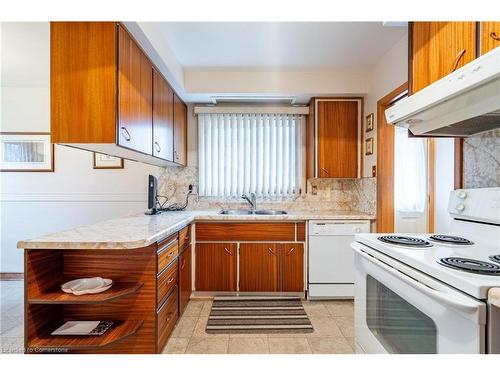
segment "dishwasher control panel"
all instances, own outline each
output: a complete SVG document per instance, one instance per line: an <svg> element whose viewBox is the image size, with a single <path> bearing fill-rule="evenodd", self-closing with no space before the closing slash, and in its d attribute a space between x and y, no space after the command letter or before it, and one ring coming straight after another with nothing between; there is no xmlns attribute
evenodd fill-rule
<svg viewBox="0 0 500 375"><path fill-rule="evenodd" d="M309 230L308 232L310 236L330 236L349 235L353 235L359 233L366 233L370 232L370 222L367 220L331 220L317 221L309 221Z"/></svg>

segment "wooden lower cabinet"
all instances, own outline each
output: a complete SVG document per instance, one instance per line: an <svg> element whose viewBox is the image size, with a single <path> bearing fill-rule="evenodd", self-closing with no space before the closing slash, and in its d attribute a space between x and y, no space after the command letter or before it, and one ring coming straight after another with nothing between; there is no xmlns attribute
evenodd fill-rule
<svg viewBox="0 0 500 375"><path fill-rule="evenodd" d="M262 291L275 292L280 291L281 287L280 278L280 255L276 243L241 243L239 250L239 270L240 274L239 281L239 291L252 292Z"/></svg>
<svg viewBox="0 0 500 375"><path fill-rule="evenodd" d="M300 292L304 290L304 243L288 243L286 244L282 244L281 253L282 251L282 292Z"/></svg>
<svg viewBox="0 0 500 375"><path fill-rule="evenodd" d="M179 257L179 316L181 315L187 305L189 301L192 290L191 275L191 249L187 248Z"/></svg>
<svg viewBox="0 0 500 375"><path fill-rule="evenodd" d="M197 291L237 291L237 247L235 243L197 243L196 248L195 265L196 269L195 280Z"/></svg>
<svg viewBox="0 0 500 375"><path fill-rule="evenodd" d="M158 352L161 352L176 324L178 316L178 291L177 285L175 288L163 304L159 308L157 314L157 342Z"/></svg>

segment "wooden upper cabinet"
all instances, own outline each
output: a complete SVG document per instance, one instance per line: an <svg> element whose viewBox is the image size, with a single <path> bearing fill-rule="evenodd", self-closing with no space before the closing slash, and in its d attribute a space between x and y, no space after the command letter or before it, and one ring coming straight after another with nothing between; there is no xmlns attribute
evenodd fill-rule
<svg viewBox="0 0 500 375"><path fill-rule="evenodd" d="M500 22L480 22L480 55L484 54L495 48L500 47Z"/></svg>
<svg viewBox="0 0 500 375"><path fill-rule="evenodd" d="M157 71L153 69L153 155L160 158L173 162L173 98L174 94L173 91L161 75Z"/></svg>
<svg viewBox="0 0 500 375"><path fill-rule="evenodd" d="M152 144L153 134L152 121L153 117L152 112L152 85L153 71L151 63L138 46L123 27L119 26L118 49L118 144L125 147L148 154L152 154Z"/></svg>
<svg viewBox="0 0 500 375"><path fill-rule="evenodd" d="M275 243L241 243L239 251L239 266L240 270L239 287L239 291L252 292L273 292L280 291L281 287L280 278L280 253Z"/></svg>
<svg viewBox="0 0 500 375"><path fill-rule="evenodd" d="M187 163L187 144L186 140L187 134L187 107L180 99L175 93L174 95L174 162L185 166Z"/></svg>
<svg viewBox="0 0 500 375"><path fill-rule="evenodd" d="M116 22L51 22L50 35L51 40L50 53L51 75L50 73L51 139L52 143L115 143L116 121L115 115L116 101L115 91L116 73L116 51L115 47L116 33Z"/></svg>
<svg viewBox="0 0 500 375"><path fill-rule="evenodd" d="M235 243L196 243L195 270L195 283L197 291L237 291L237 247Z"/></svg>
<svg viewBox="0 0 500 375"><path fill-rule="evenodd" d="M359 117L358 110L359 102L347 100L317 100L317 121L316 125L317 133L317 177L324 178L356 178L358 175L358 129Z"/></svg>
<svg viewBox="0 0 500 375"><path fill-rule="evenodd" d="M476 22L411 22L409 36L409 88L410 94L415 93L457 69L470 62L476 58Z"/></svg>
<svg viewBox="0 0 500 375"><path fill-rule="evenodd" d="M289 243L287 244L282 244L282 281L282 292L300 292L304 290L304 247L303 243Z"/></svg>

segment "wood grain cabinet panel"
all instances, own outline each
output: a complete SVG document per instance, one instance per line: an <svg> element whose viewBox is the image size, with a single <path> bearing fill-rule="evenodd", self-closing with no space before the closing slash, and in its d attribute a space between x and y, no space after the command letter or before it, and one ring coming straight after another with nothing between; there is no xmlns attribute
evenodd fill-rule
<svg viewBox="0 0 500 375"><path fill-rule="evenodd" d="M180 252L182 252L188 248L191 244L191 225L188 226L179 231L179 246Z"/></svg>
<svg viewBox="0 0 500 375"><path fill-rule="evenodd" d="M173 91L163 77L153 68L153 155L160 158L170 161L173 161L173 138L174 134L173 123L173 108L174 110L173 99L174 94Z"/></svg>
<svg viewBox="0 0 500 375"><path fill-rule="evenodd" d="M157 278L157 301L158 305L161 305L165 298L169 295L172 290L178 283L178 263L176 259L167 269L163 270Z"/></svg>
<svg viewBox="0 0 500 375"><path fill-rule="evenodd" d="M152 154L152 130L152 64L132 39L124 28L119 25L118 49L118 144L125 147L147 154Z"/></svg>
<svg viewBox="0 0 500 375"><path fill-rule="evenodd" d="M178 241L175 239L173 243L172 241L169 245L159 249L158 251L157 260L158 266L157 264L158 273L161 273L164 268L174 260L177 256L179 252Z"/></svg>
<svg viewBox="0 0 500 375"><path fill-rule="evenodd" d="M318 100L317 105L317 160L318 164L317 169L318 177L323 178L356 178L358 165L358 126L359 118L357 101L334 101Z"/></svg>
<svg viewBox="0 0 500 375"><path fill-rule="evenodd" d="M233 243L196 243L196 250L195 263L196 271L195 282L197 291L236 291L237 265L237 246Z"/></svg>
<svg viewBox="0 0 500 375"><path fill-rule="evenodd" d="M186 140L187 134L187 107L180 99L175 93L174 96L174 162L181 165L187 165L187 144Z"/></svg>
<svg viewBox="0 0 500 375"><path fill-rule="evenodd" d="M410 94L415 93L471 61L476 58L476 22L411 22L409 36L409 86Z"/></svg>
<svg viewBox="0 0 500 375"><path fill-rule="evenodd" d="M239 250L239 270L240 274L239 281L239 290L245 292L276 292L281 290L280 279L280 254L275 243L241 243Z"/></svg>
<svg viewBox="0 0 500 375"><path fill-rule="evenodd" d="M162 350L175 326L178 316L178 300L177 285L174 291L170 295L164 303L159 309L157 315L157 324L158 328L157 337L157 352L161 353Z"/></svg>
<svg viewBox="0 0 500 375"><path fill-rule="evenodd" d="M495 48L500 47L500 22L480 22L480 54L482 55L494 49Z"/></svg>
<svg viewBox="0 0 500 375"><path fill-rule="evenodd" d="M198 222L196 225L196 241L295 241L295 223L291 222L259 222L255 223L235 222Z"/></svg>
<svg viewBox="0 0 500 375"><path fill-rule="evenodd" d="M191 253L191 249L189 248L179 256L179 315L181 315L188 303L191 295L192 289L192 269L191 264L192 260Z"/></svg>
<svg viewBox="0 0 500 375"><path fill-rule="evenodd" d="M301 243L288 243L286 244L281 244L282 264L282 292L300 292L304 290L304 245Z"/></svg>

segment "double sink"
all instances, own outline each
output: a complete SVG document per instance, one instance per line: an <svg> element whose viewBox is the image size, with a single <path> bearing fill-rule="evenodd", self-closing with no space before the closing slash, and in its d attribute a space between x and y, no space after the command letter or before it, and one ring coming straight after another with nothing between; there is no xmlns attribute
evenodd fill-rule
<svg viewBox="0 0 500 375"><path fill-rule="evenodd" d="M286 215L287 213L286 211L282 210L255 210L235 209L233 210L222 210L218 213L224 215Z"/></svg>

